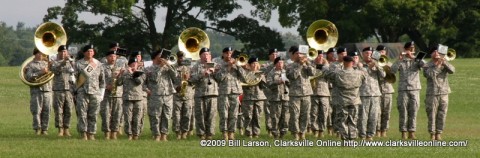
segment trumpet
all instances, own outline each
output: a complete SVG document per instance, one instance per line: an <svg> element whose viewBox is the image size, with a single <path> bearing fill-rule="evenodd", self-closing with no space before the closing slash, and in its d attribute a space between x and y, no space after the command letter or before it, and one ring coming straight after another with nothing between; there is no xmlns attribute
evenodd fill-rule
<svg viewBox="0 0 480 158"><path fill-rule="evenodd" d="M167 64L169 65L173 65L177 63L178 59L179 58L175 55L172 55L168 57L167 60Z"/></svg>
<svg viewBox="0 0 480 158"><path fill-rule="evenodd" d="M452 48L448 48L447 54L446 54L444 58L446 59L444 60L450 61L454 60L456 57L456 51Z"/></svg>

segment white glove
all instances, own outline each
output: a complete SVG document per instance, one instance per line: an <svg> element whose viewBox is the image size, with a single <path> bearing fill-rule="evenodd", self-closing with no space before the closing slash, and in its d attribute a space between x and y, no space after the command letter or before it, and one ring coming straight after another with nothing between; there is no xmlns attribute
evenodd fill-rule
<svg viewBox="0 0 480 158"><path fill-rule="evenodd" d="M76 80L75 75L71 74L69 78L70 82L73 84L75 84Z"/></svg>
<svg viewBox="0 0 480 158"><path fill-rule="evenodd" d="M289 81L288 78L287 78L285 73L282 73L281 76L281 80L285 82L285 81Z"/></svg>
<svg viewBox="0 0 480 158"><path fill-rule="evenodd" d="M105 88L100 88L100 98L103 99L104 97L105 92Z"/></svg>

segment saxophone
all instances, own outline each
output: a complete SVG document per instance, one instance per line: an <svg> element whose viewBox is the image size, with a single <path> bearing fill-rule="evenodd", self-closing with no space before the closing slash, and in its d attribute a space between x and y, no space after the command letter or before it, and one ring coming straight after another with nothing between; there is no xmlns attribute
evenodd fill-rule
<svg viewBox="0 0 480 158"><path fill-rule="evenodd" d="M118 84L117 86L117 75L115 75L116 69L117 71L116 64L116 59L113 65L113 67L111 71L112 77L113 78L111 82L112 86L111 95L109 95L113 97L116 96L117 88Z"/></svg>
<svg viewBox="0 0 480 158"><path fill-rule="evenodd" d="M183 97L185 97L187 92L188 80L187 82L186 75L187 75L186 72L181 70L181 75L182 81L181 79L180 95Z"/></svg>

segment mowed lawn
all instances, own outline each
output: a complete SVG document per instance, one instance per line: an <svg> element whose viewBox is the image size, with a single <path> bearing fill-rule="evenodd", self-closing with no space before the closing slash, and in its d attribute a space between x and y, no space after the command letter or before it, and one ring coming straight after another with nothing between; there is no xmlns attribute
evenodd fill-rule
<svg viewBox="0 0 480 158"><path fill-rule="evenodd" d="M0 67L0 157L197 157L326 157L464 157L479 157L480 143L480 87L480 59L458 59L452 62L457 72L449 77L450 85L452 90L448 112L446 126L443 136L445 141L468 141L467 147L332 147L317 146L309 147L200 147L200 140L193 135L187 140L175 140L174 132L170 133L168 142L156 142L152 141L148 117L143 133L138 141L128 141L125 135L121 136L117 141L107 141L103 139L103 134L99 129L95 141L84 141L79 139L79 135L76 131L76 114L72 118L72 129L73 136L69 138L61 138L56 136L57 131L54 127L53 107L51 112L49 132L49 136L35 136L31 126L32 118L29 109L29 87L23 84L18 77L19 67ZM426 87L425 79L422 75L422 88L421 103L417 121L417 137L421 140L428 140L427 123L424 100ZM400 136L398 129L398 112L395 99L394 101L388 138L373 138L380 141L399 140ZM268 137L263 127L261 137L253 140L269 140L273 145L273 139ZM338 141L338 139L327 135L323 140L333 140ZM221 139L217 126L215 139ZM251 139L241 136L236 137L241 140L249 140ZM99 115L97 127L102 127ZM308 135L309 140L316 142L316 139ZM285 140L292 140L290 134ZM218 118L216 123L218 127Z"/></svg>

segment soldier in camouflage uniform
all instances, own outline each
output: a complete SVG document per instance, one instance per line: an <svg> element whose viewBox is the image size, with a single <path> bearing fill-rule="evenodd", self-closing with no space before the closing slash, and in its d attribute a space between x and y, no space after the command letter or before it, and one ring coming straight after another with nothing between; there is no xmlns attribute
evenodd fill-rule
<svg viewBox="0 0 480 158"><path fill-rule="evenodd" d="M427 79L427 84L426 97L425 101L428 120L428 131L431 135L431 140L442 140L441 135L443 131L445 124L446 117L448 108L448 94L451 92L448 81L448 74L453 74L456 68L445 59L446 52L438 52L438 46L435 46L430 49L432 60L425 65L424 69L423 74Z"/></svg>
<svg viewBox="0 0 480 158"><path fill-rule="evenodd" d="M140 133L142 133L144 127L145 117L147 114L147 99L148 101L147 94L146 90L147 92L146 84L143 84L143 87L144 89L142 102L143 108L143 113L141 116L140 127ZM143 72L145 71L145 67L144 62L142 58L142 54L141 51L132 51L130 55L131 58L136 58L137 64L137 71L141 71Z"/></svg>
<svg viewBox="0 0 480 158"><path fill-rule="evenodd" d="M264 106L265 122L266 129L270 136L273 136L271 130L273 125L272 124L271 110L270 106L271 107L268 100L269 100L271 94L269 89L267 88L268 89L264 89L264 93L266 96L268 101L264 102ZM264 75L267 76L271 70L275 67L273 63L274 61L277 57L278 52L276 48L273 48L268 50L268 59L269 59L266 63L262 65L260 71L264 72Z"/></svg>
<svg viewBox="0 0 480 158"><path fill-rule="evenodd" d="M327 60L323 58L323 51L318 49L318 54L317 58L315 58L313 62L316 68L315 73L316 78L311 79L313 94L311 97L311 105L310 122L313 133L314 136L318 138L322 138L324 132L327 128L327 121L329 116L330 108L330 97L329 82L324 78L322 74L329 69L329 64Z"/></svg>
<svg viewBox="0 0 480 158"><path fill-rule="evenodd" d="M386 137L387 130L389 129L389 124L390 116L392 105L392 96L394 92L394 89L392 83L387 82L385 78L381 78L379 79L380 89L382 93L381 99L380 108L378 115L377 124L377 136ZM383 55L387 55L386 47L382 45L378 45L376 50L380 52L382 56ZM390 68L391 64L392 63L387 63Z"/></svg>
<svg viewBox="0 0 480 158"><path fill-rule="evenodd" d="M264 105L266 98L265 94L263 93L263 89L266 89L265 84L266 79L262 72L260 72L260 65L257 57L251 57L248 61L246 76L246 84L242 86L244 92L242 109L245 122L245 135L251 138L258 138L260 131L260 120L262 109Z"/></svg>
<svg viewBox="0 0 480 158"><path fill-rule="evenodd" d="M405 52L400 55L398 60L393 64L391 68L391 72L394 73L399 72L399 77L398 96L397 101L399 113L399 129L402 134L402 139L407 139L407 130L408 132L408 139L416 139L415 135L416 127L416 120L417 114L420 104L420 92L421 86L420 82L419 75L421 69L425 64L422 59L416 59L414 55L415 49L413 40L412 42L407 42L404 46Z"/></svg>
<svg viewBox="0 0 480 158"><path fill-rule="evenodd" d="M341 136L342 140L351 140L357 138L357 130L358 108L360 106L361 102L359 94L359 90L362 83L365 78L365 72L358 70L353 69L354 59L350 56L346 56L342 58L344 63L343 69L331 69L324 75L328 80L332 82L333 85L337 90L336 94L340 95L336 100L338 104L336 104L336 118L340 126L338 126ZM358 64L363 67L362 63Z"/></svg>
<svg viewBox="0 0 480 158"><path fill-rule="evenodd" d="M117 135L120 129L120 125L123 113L122 111L123 107L123 102L122 98L123 94L123 88L122 84L119 84L118 80L120 72L125 69L123 63L117 63L117 56L115 51L108 51L106 55L107 62L102 65L105 76L106 82L106 90L105 95L101 104L100 110L100 114L102 118L102 130L105 134L105 139L117 139Z"/></svg>
<svg viewBox="0 0 480 158"><path fill-rule="evenodd" d="M331 114L331 129L329 129L329 133L332 134L335 132L337 137L340 137L340 133L339 128L340 130L341 123L339 119L337 119L336 112L337 108L343 108L338 104L338 100L341 99L339 95L338 88L336 88L331 82L331 88L330 92L331 94L331 98L330 103L332 111ZM339 48L337 49L333 48L330 50L329 48L329 51L333 51L337 53L337 61L330 64L330 71L335 71L342 70L343 68L343 57L347 56L347 49L345 48Z"/></svg>
<svg viewBox="0 0 480 158"><path fill-rule="evenodd" d="M233 140L235 132L235 127L237 120L239 102L238 98L241 93L243 93L240 81L244 79L245 72L242 67L236 65L236 60L232 58L233 51L231 47L227 47L223 49L222 58L223 60L217 62L218 71L215 73L215 77L218 82L219 91L218 104L218 111L220 119L219 124L220 130L223 134L223 139L228 140L228 139Z"/></svg>
<svg viewBox="0 0 480 158"><path fill-rule="evenodd" d="M84 140L95 140L96 129L96 125L97 115L99 111L99 105L103 98L105 90L105 79L101 63L93 57L95 52L93 45L87 45L82 49L84 57L76 62L75 68L77 72L76 73L77 82L76 111L78 120L77 129L81 134Z"/></svg>
<svg viewBox="0 0 480 158"><path fill-rule="evenodd" d="M50 107L52 103L52 82L50 81L42 85L34 86L30 86L30 97L31 95L30 104L30 110L32 114L33 118L33 123L32 125L34 130L37 135L47 135L48 128L49 122L50 111ZM25 75L27 80L32 82L37 78L49 72L49 66L48 59L45 59L44 55L37 49L35 48L33 52L34 58L31 62L26 65L25 70L26 74Z"/></svg>
<svg viewBox="0 0 480 158"><path fill-rule="evenodd" d="M177 62L175 68L178 73L175 79L174 85L177 92L173 97L174 98L173 115L172 122L173 126L173 130L177 133L177 139L186 139L191 127L191 119L193 111L193 89L192 84L188 82L189 76L190 78L190 73L191 65L185 64L185 53L181 51L176 54L177 58Z"/></svg>
<svg viewBox="0 0 480 158"><path fill-rule="evenodd" d="M268 73L266 80L267 85L270 92L269 101L271 112L270 116L272 121L272 133L275 139L280 138L281 140L286 133L287 133L288 129L289 114L288 111L289 106L288 102L289 100L287 83L288 81L286 78L286 72L284 68L284 62L281 57L277 57L274 61L275 66L273 70Z"/></svg>
<svg viewBox="0 0 480 158"><path fill-rule="evenodd" d="M170 56L172 52L160 50L152 53L151 57L153 62L152 66L151 66L146 69L147 77L146 83L147 91L149 95L148 102L148 113L150 121L151 126L152 134L156 141L167 141L168 127L169 129L168 122L172 116L173 100L173 94L176 92L173 81L176 79L177 73L176 69L171 65L168 64L167 60Z"/></svg>
<svg viewBox="0 0 480 158"><path fill-rule="evenodd" d="M300 53L298 46L292 46L289 51L292 55L292 59L294 62L287 67L286 72L287 77L290 82L289 102L290 106L290 120L289 122L290 130L295 137L296 140L305 139L305 134L307 131L307 127L310 120L310 115L311 99L310 97L313 93L309 78L309 77L314 75L314 69L304 54Z"/></svg>
<svg viewBox="0 0 480 158"><path fill-rule="evenodd" d="M54 98L55 123L55 127L59 129L58 136L71 136L69 129L70 127L70 121L72 108L75 104L74 103L72 92L74 79L73 80L75 70L73 69L74 65L73 61L70 61L70 59L66 45L61 45L58 50L57 60L53 62L52 67L52 71L55 75L53 81L53 86L52 88L54 92L53 98Z"/></svg>
<svg viewBox="0 0 480 158"><path fill-rule="evenodd" d="M216 81L213 76L215 71L214 67L215 67L211 61L211 57L209 48L202 48L199 53L200 55L200 61L196 62L198 63L192 67L192 75L189 81L194 84L195 88L194 103L195 101L194 109L195 113L196 133L201 139L211 139L214 134L215 122L217 107L218 85Z"/></svg>
<svg viewBox="0 0 480 158"><path fill-rule="evenodd" d="M124 72L123 70L120 79L119 77L118 84L123 84L123 95L122 93L123 105L124 125L125 134L127 134L129 140L136 140L139 138L141 127L141 121L143 113L144 108L143 107L143 86L146 76L143 72L137 70L138 63L136 58L130 58L128 62L128 67Z"/></svg>
<svg viewBox="0 0 480 158"><path fill-rule="evenodd" d="M362 50L363 60L363 67L359 67L359 70L363 71L366 75L360 88L360 97L362 103L359 108L359 116L358 123L359 137L363 139L369 140L373 140L373 136L375 135L378 116L378 114L380 107L380 100L381 92L379 86L378 80L385 77L385 73L382 67L379 67L376 61L374 61L372 57L373 49L372 47L367 47Z"/></svg>

